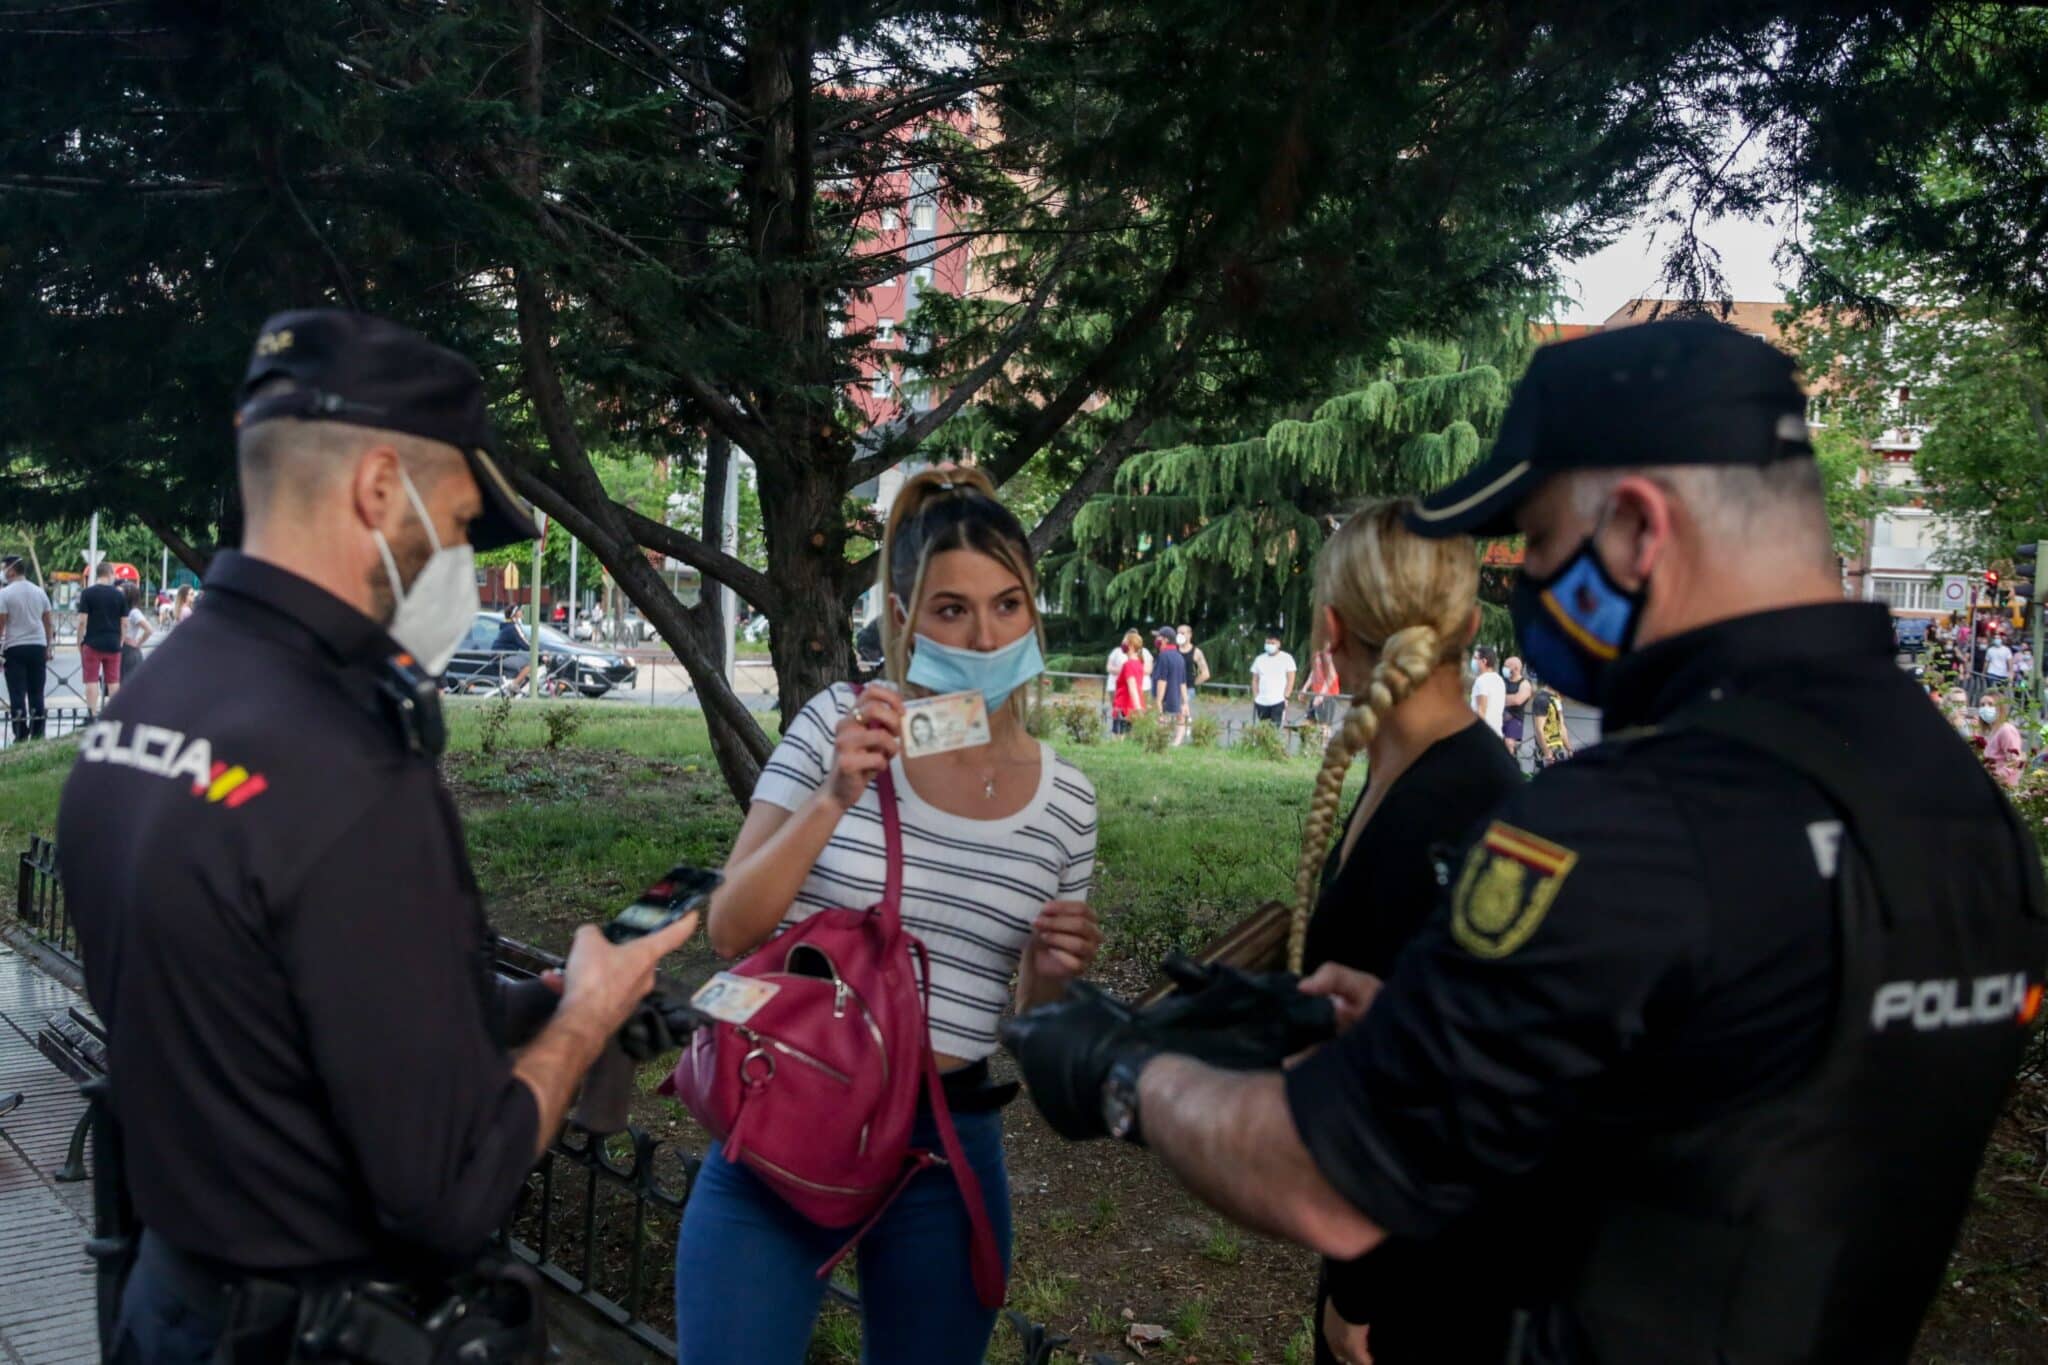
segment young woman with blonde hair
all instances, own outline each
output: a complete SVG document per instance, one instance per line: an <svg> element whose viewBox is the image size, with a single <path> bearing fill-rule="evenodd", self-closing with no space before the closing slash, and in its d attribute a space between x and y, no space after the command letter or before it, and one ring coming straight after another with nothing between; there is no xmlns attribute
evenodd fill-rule
<svg viewBox="0 0 2048 1365"><path fill-rule="evenodd" d="M1025 533L978 469L925 470L909 479L895 500L880 553L886 685L834 685L803 707L766 763L706 919L707 938L721 955L740 956L824 907L870 907L882 897L887 868L878 773L889 771L901 825L902 919L930 953L929 1034L956 1129L1007 1264L1010 1222L999 1107L1015 1092L988 1079L1000 1014L1054 999L1093 961L1102 937L1086 901L1096 848L1095 796L1086 776L1024 730L1025 684L1043 670L1035 570ZM815 1272L846 1241L847 1231L813 1225L714 1143L685 1210L676 1261L677 1336L681 1365L800 1365L825 1288ZM940 1166L917 1173L858 1244L865 1365L966 1365L983 1360L996 1313L979 1305L970 1268L970 1217L953 1175ZM986 698L991 742L915 759L902 757L903 697L977 688ZM920 1108L912 1148L939 1148L933 1114Z"/></svg>
<svg viewBox="0 0 2048 1365"><path fill-rule="evenodd" d="M1433 859L1449 851L1523 780L1495 735L1467 704L1463 667L1478 626L1478 556L1470 538L1422 539L1403 527L1404 500L1370 503L1351 516L1322 549L1316 568L1316 632L1353 704L1335 729L1318 774L1297 879L1289 959L1297 970L1331 962L1383 976L1438 902L1439 886ZM1505 1340L1507 1307L1492 1308L1471 1270L1484 1241L1457 1231L1429 1245L1391 1238L1357 1262L1325 1262L1318 1294L1318 1360L1397 1365L1486 1359L1484 1344ZM1366 785L1340 830L1337 821L1346 773L1361 754L1369 764Z"/></svg>

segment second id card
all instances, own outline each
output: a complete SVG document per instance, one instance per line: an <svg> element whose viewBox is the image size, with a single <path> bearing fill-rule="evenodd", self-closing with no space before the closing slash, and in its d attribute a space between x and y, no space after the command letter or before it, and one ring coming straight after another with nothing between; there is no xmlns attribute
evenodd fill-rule
<svg viewBox="0 0 2048 1365"><path fill-rule="evenodd" d="M691 1003L695 1009L717 1020L736 1025L745 1025L781 988L773 983L743 977L727 972L720 972L712 977L692 996Z"/></svg>
<svg viewBox="0 0 2048 1365"><path fill-rule="evenodd" d="M919 757L989 743L991 739L984 694L978 689L904 701L903 753L905 757Z"/></svg>

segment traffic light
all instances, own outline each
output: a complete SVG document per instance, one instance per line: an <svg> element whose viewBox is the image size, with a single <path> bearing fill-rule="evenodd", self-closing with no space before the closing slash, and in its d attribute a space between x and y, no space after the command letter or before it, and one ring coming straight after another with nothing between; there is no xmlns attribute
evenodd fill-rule
<svg viewBox="0 0 2048 1365"><path fill-rule="evenodd" d="M1983 575L1985 597L1995 606L2001 604L2000 581L2000 576L1997 571L1987 569Z"/></svg>
<svg viewBox="0 0 2048 1365"><path fill-rule="evenodd" d="M2030 602L2041 600L2043 584L2039 567L2039 541L2018 545L2015 553L2013 578L2016 588L2023 590Z"/></svg>

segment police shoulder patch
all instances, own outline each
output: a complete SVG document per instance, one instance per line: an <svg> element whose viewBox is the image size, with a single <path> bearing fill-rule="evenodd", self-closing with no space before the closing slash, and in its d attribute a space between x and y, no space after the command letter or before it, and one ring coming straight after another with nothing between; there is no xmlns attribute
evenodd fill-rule
<svg viewBox="0 0 2048 1365"><path fill-rule="evenodd" d="M1454 891L1451 928L1454 939L1473 955L1498 959L1514 952L1535 932L1578 859L1574 851L1497 820L1469 851Z"/></svg>

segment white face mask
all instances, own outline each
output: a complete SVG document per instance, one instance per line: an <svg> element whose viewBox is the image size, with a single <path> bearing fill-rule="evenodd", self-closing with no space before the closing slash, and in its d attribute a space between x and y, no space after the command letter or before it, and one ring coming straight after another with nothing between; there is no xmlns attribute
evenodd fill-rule
<svg viewBox="0 0 2048 1365"><path fill-rule="evenodd" d="M1191 636L1184 633L1177 636L1177 646L1184 649L1191 643Z"/></svg>
<svg viewBox="0 0 2048 1365"><path fill-rule="evenodd" d="M1264 644L1264 652L1268 655L1272 655L1277 653L1279 648L1278 643L1268 642Z"/></svg>
<svg viewBox="0 0 2048 1365"><path fill-rule="evenodd" d="M1997 718L1997 711L1992 706L1983 706L1978 709L1979 720L1986 724L1993 724Z"/></svg>
<svg viewBox="0 0 2048 1365"><path fill-rule="evenodd" d="M381 531L373 531L397 605L386 633L412 654L426 673L441 675L473 622L480 600L475 577L473 548L467 543L443 548L425 504L402 467L399 474L416 514L435 549L409 588L403 585L389 543Z"/></svg>

